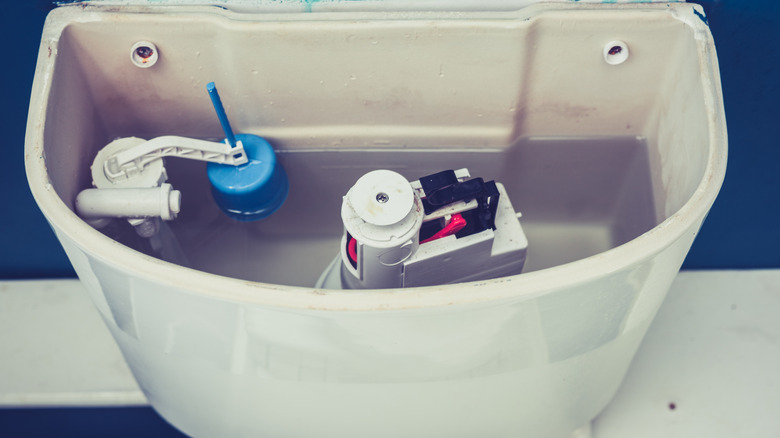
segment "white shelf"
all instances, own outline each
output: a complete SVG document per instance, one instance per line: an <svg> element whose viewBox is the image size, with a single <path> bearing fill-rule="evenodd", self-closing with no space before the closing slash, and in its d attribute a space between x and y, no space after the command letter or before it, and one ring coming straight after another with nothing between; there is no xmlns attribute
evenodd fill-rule
<svg viewBox="0 0 780 438"><path fill-rule="evenodd" d="M617 395L606 410L594 423L594 436L598 438L653 437L675 438L708 437L742 437L759 438L780 436L780 295L780 270L754 271L705 271L683 272L677 277L668 296L643 342Z"/></svg>
<svg viewBox="0 0 780 438"><path fill-rule="evenodd" d="M0 363L0 407L35 406L91 406L146 405L147 401L137 385L119 350L104 323L78 280L55 280L51 281L22 281L0 282L0 355L3 359Z"/></svg>
<svg viewBox="0 0 780 438"><path fill-rule="evenodd" d="M780 270L754 270L750 271L690 271L679 275L640 349L618 394L603 414L593 423L594 438L691 437L780 437L780 296ZM123 406L147 404L109 333L77 280L0 282L0 387L0 407L65 406Z"/></svg>

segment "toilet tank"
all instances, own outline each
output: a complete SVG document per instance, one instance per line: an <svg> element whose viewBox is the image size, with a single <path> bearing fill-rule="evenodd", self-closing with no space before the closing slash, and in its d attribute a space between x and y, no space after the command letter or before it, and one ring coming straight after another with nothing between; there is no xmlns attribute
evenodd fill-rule
<svg viewBox="0 0 780 438"><path fill-rule="evenodd" d="M48 16L42 39L27 129L26 164L30 188L152 406L173 425L194 436L374 437L561 437L587 433L590 422L610 401L721 186L726 164L726 130L715 49L701 8L688 3L655 3L289 2L159 3L106 1L59 7ZM315 280L337 252L342 230L339 212L342 197L357 178L373 169L390 169L412 180L442 169L462 168L504 184L529 240L524 273L485 281L412 288L348 291L314 288ZM177 251L158 251L131 233L100 233L74 214L75 195L91 186L90 165L97 152L115 138L173 135L220 140L222 133L204 89L212 81L217 82L234 130L267 138L290 177L289 199L277 213L262 222L238 223L223 215L211 199L204 162L169 161L168 178L182 193L181 215L167 227L168 244ZM153 44L157 57L150 67L133 59L138 42Z"/></svg>

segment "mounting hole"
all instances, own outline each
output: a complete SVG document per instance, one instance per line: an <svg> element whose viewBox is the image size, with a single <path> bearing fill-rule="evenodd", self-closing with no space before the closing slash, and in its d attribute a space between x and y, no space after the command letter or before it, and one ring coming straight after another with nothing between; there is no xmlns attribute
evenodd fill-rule
<svg viewBox="0 0 780 438"><path fill-rule="evenodd" d="M603 55L606 62L611 65L616 65L620 64L624 62L628 59L629 55L629 51L628 47L626 43L621 41L611 41L605 45L603 51Z"/></svg>
<svg viewBox="0 0 780 438"><path fill-rule="evenodd" d="M139 41L132 46L130 56L132 63L140 68L148 68L154 65L158 61L159 55L157 47L152 43L148 41Z"/></svg>

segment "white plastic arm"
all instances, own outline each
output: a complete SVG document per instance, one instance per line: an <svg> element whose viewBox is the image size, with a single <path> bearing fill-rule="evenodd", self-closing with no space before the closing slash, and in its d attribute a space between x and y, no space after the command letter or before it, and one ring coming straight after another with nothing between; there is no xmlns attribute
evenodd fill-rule
<svg viewBox="0 0 780 438"><path fill-rule="evenodd" d="M235 147L230 147L229 143L221 143L176 136L163 136L152 139L137 146L121 152L111 157L104 162L104 171L107 177L113 181L129 177L140 172L148 163L161 158L171 156L218 163L234 165L245 164L248 160L241 142L237 141Z"/></svg>
<svg viewBox="0 0 780 438"><path fill-rule="evenodd" d="M75 208L78 215L84 219L96 219L116 217L131 218L160 217L164 220L173 220L180 211L181 195L179 191L173 190L170 184L164 183L160 187L148 188L87 189L80 192L75 201Z"/></svg>

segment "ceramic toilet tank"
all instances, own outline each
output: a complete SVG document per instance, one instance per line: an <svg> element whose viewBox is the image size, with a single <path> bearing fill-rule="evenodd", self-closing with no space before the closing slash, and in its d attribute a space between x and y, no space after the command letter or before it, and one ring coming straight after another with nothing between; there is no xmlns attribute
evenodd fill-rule
<svg viewBox="0 0 780 438"><path fill-rule="evenodd" d="M152 406L173 425L193 436L344 437L564 437L588 433L590 421L609 403L719 190L725 172L726 131L715 48L700 7L689 4L539 4L507 10L412 10L407 2L288 2L241 8L183 5L115 6L98 4L56 8L48 17L41 44L27 131L26 164L30 188ZM395 289L338 290L313 287L340 248L343 229L340 213L343 196L362 175L377 169L392 170L410 181L442 170L465 168L476 176L501 182L520 218L529 245L522 274L477 281ZM221 142L224 135L205 88L216 82L234 131L267 139L289 178L289 195L277 212L262 221L240 222L225 215L213 200L204 161L166 159L167 180L182 193L178 218L164 223L157 244L140 237L125 223L96 230L75 213L75 197L93 184L90 166L100 150L117 138L177 136ZM137 61L139 42L155 49L151 66Z"/></svg>

